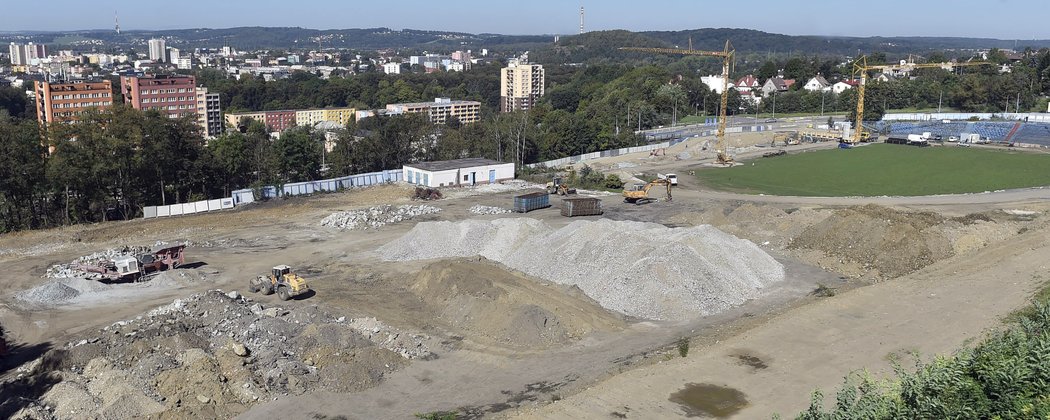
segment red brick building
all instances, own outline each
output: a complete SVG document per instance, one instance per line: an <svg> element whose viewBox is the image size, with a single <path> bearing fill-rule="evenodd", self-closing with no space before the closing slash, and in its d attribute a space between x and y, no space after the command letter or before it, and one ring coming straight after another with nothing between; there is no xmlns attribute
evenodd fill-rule
<svg viewBox="0 0 1050 420"><path fill-rule="evenodd" d="M265 124L273 131L282 132L289 128L296 127L296 110L281 110L279 111L265 111Z"/></svg>
<svg viewBox="0 0 1050 420"><path fill-rule="evenodd" d="M122 77L122 92L126 103L130 104L133 108L144 111L157 110L171 118L197 115L196 85L194 76L176 75L148 75L144 76L128 76Z"/></svg>
<svg viewBox="0 0 1050 420"><path fill-rule="evenodd" d="M41 124L76 120L79 114L90 108L106 109L112 106L112 86L110 81L105 80L98 82L50 83L38 81L34 83L35 97L38 120Z"/></svg>

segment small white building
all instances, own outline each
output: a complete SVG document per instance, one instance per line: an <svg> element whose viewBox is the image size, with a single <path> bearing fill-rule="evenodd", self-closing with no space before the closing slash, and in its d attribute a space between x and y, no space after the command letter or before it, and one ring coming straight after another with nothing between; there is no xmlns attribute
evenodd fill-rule
<svg viewBox="0 0 1050 420"><path fill-rule="evenodd" d="M383 64L383 70L385 74L400 74L401 70L401 64L396 62L390 62Z"/></svg>
<svg viewBox="0 0 1050 420"><path fill-rule="evenodd" d="M839 81L831 86L831 91L836 94L840 94L843 92L852 88L858 84L858 82Z"/></svg>
<svg viewBox="0 0 1050 420"><path fill-rule="evenodd" d="M403 178L408 184L429 187L469 186L481 184L489 184L516 178L514 163L505 163L483 158L467 158L454 160L408 164L403 166Z"/></svg>

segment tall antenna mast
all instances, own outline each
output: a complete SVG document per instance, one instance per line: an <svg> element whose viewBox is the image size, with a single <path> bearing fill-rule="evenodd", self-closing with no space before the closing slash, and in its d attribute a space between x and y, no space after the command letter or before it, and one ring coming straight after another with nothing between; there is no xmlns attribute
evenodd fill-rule
<svg viewBox="0 0 1050 420"><path fill-rule="evenodd" d="M120 32L119 19L116 11L114 12L115 28L116 34L120 35Z"/></svg>
<svg viewBox="0 0 1050 420"><path fill-rule="evenodd" d="M586 31L584 25L585 21L584 19L585 17L584 8L582 5L580 8L580 22L579 33L582 34Z"/></svg>

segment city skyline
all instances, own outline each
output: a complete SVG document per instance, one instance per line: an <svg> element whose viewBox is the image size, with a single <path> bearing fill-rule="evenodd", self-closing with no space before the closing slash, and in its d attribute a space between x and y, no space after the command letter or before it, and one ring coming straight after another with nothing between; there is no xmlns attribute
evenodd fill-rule
<svg viewBox="0 0 1050 420"><path fill-rule="evenodd" d="M969 37L1025 40L1050 38L1042 28L1042 14L1024 12L1039 9L1045 4L1036 0L948 1L912 2L889 0L864 8L863 12L854 12L840 2L815 0L801 6L761 0L746 5L678 0L646 3L652 7L638 8L637 3L620 0L570 2L554 0L536 0L525 7L474 0L461 0L452 5L408 0L401 2L395 11L383 3L371 2L349 3L330 0L299 1L294 3L265 0L216 2L185 0L176 7L163 6L164 20L158 20L154 15L162 6L153 8L128 0L96 2L97 7L85 9L80 1L56 0L46 9L25 2L5 6L9 18L0 24L0 32L109 30L115 26L114 12L118 13L122 30L159 30L253 26L337 29L379 27L475 33L494 33L511 35L574 34L579 32L579 6L586 9L585 31L624 29L634 31L668 31L707 28L742 28L789 35L842 36L860 37L883 36ZM78 10L68 14L52 13L56 10Z"/></svg>

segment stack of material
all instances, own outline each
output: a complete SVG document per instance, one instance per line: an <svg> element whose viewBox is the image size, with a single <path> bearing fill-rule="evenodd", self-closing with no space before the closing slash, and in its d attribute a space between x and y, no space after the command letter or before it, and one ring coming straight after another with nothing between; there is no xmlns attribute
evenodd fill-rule
<svg viewBox="0 0 1050 420"><path fill-rule="evenodd" d="M483 215L489 215L510 213L511 210L500 207L490 206L486 206L478 204L473 206L468 209L468 211L474 214Z"/></svg>
<svg viewBox="0 0 1050 420"><path fill-rule="evenodd" d="M404 205L396 207L388 205L382 205L360 210L335 212L323 219L320 225L346 230L378 228L390 223L394 223L420 216L440 212L439 208L427 205Z"/></svg>
<svg viewBox="0 0 1050 420"><path fill-rule="evenodd" d="M757 297L762 289L784 279L783 266L753 243L732 236L706 225L688 228L668 228L659 224L609 220L577 221L557 230L536 219L508 218L489 221L437 222L420 223L402 237L380 248L379 252L388 260L397 261L458 257L480 255L532 276L562 284L577 286L604 307L635 317L662 320L684 320L719 312ZM422 243L434 243L442 246L418 246Z"/></svg>

